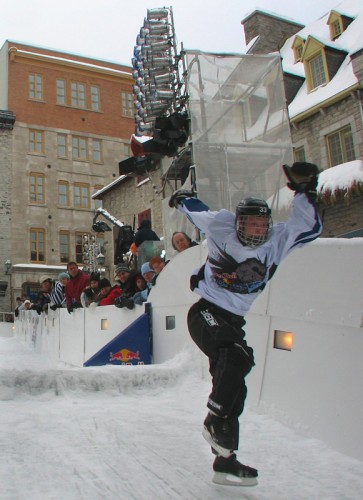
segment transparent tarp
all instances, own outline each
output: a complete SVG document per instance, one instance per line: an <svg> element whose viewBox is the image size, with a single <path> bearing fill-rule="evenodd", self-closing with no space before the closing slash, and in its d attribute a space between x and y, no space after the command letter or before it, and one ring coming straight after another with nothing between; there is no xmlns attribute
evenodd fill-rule
<svg viewBox="0 0 363 500"><path fill-rule="evenodd" d="M257 196L266 200L278 192L280 186L282 163L291 163L292 149L279 54L261 55L220 55L204 53L197 51L186 51L188 104L191 121L191 132L193 148L193 160L196 166L196 173L198 196L212 209L228 208L233 210L240 199L246 196Z"/></svg>
<svg viewBox="0 0 363 500"><path fill-rule="evenodd" d="M279 219L279 190L286 183L280 166L285 163L292 164L292 148L283 82L280 58L279 54L255 55L214 54L187 50L185 55L186 67L186 84L188 95L188 109L191 120L191 135L193 162L195 166L196 185L198 196L213 210L225 208L233 211L240 200L247 196L253 196L268 200L273 211L274 220ZM175 225L181 221L176 217L170 218L170 208L165 234L184 229ZM185 185L190 186L190 178Z"/></svg>

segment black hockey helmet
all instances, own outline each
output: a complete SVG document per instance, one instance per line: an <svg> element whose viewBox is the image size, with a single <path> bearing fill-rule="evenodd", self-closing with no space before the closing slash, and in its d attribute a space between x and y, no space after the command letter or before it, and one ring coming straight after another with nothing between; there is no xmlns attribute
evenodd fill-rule
<svg viewBox="0 0 363 500"><path fill-rule="evenodd" d="M238 238L242 244L253 248L262 245L267 240L269 231L272 225L271 210L266 202L266 201L256 198L248 197L239 202L236 208L236 230ZM260 217L266 219L265 227L263 231L259 230L257 231L247 232L246 225L248 215L249 216Z"/></svg>

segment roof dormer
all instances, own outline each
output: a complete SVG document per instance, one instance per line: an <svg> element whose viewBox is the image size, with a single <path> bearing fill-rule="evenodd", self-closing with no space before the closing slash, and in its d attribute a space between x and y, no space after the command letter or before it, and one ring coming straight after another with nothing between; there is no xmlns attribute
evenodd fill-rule
<svg viewBox="0 0 363 500"><path fill-rule="evenodd" d="M299 36L295 36L292 46L292 47L294 54L294 62L300 62L302 59L303 49L304 51L305 40L303 39Z"/></svg>
<svg viewBox="0 0 363 500"><path fill-rule="evenodd" d="M353 20L353 18L343 15L336 11L332 10L328 18L327 23L329 26L330 33L330 37L332 41L336 40L346 29Z"/></svg>
<svg viewBox="0 0 363 500"><path fill-rule="evenodd" d="M302 57L302 63L303 61L307 82L309 92L310 91L318 87L326 84L329 80L329 75L325 50L325 45L314 38L309 36L305 45Z"/></svg>
<svg viewBox="0 0 363 500"><path fill-rule="evenodd" d="M306 41L302 55L308 90L309 92L321 86L326 84L334 77L347 55L347 51L340 50L334 47L326 45L313 37L309 36Z"/></svg>

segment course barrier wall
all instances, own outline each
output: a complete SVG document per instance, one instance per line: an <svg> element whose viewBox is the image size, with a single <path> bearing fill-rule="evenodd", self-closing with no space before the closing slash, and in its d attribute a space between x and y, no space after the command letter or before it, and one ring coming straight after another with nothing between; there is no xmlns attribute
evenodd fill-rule
<svg viewBox="0 0 363 500"><path fill-rule="evenodd" d="M273 279L253 305L246 318L246 337L249 344L254 349L256 365L247 379L248 391L248 405L264 412L269 412L286 424L296 428L307 435L321 439L337 450L363 460L363 435L360 428L363 417L363 399L361 395L363 339L362 317L363 249L363 238L350 239L320 239L292 253L279 267ZM66 310L49 311L48 315L38 316L34 310L28 318L22 317L15 322L17 335L39 352L47 352L52 359L76 366L81 366L144 312L144 307L138 306L133 311L107 306L84 310L78 310L70 316ZM191 272L205 261L207 250L203 243L179 254L164 268L149 296L152 322L152 362L158 364L171 359L192 342L189 336L186 319L189 308L199 297L189 290L189 279ZM277 348L276 339L279 332L290 334L290 350ZM108 322L108 330L102 330L100 326L105 318ZM202 357L205 368L203 376L209 377L206 360Z"/></svg>

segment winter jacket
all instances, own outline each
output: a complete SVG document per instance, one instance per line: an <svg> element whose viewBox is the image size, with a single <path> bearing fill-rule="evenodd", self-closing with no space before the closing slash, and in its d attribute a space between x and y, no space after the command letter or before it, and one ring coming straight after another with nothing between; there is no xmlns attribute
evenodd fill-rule
<svg viewBox="0 0 363 500"><path fill-rule="evenodd" d="M151 221L146 219L142 221L141 220L140 226L135 234L134 241L135 245L138 247L145 241L160 241L160 239L157 235L151 228Z"/></svg>
<svg viewBox="0 0 363 500"><path fill-rule="evenodd" d="M115 301L116 298L122 295L122 291L120 287L117 285L116 285L110 290L109 294L100 301L99 306L113 305Z"/></svg>
<svg viewBox="0 0 363 500"><path fill-rule="evenodd" d="M73 306L76 302L79 306L81 303L80 297L83 290L89 285L90 281L90 276L86 274L80 270L75 278L71 277L66 286L65 291L67 306Z"/></svg>

